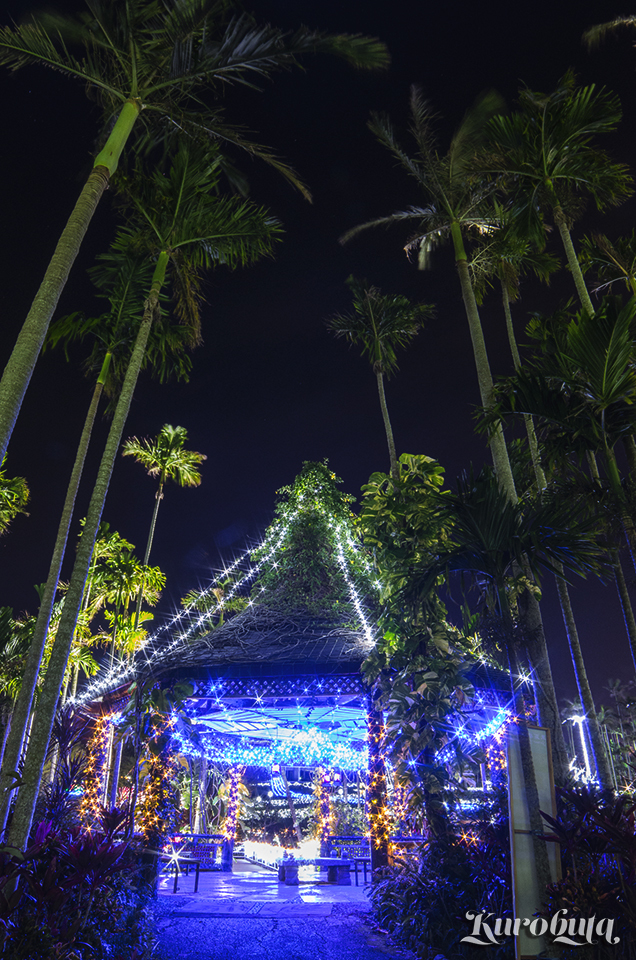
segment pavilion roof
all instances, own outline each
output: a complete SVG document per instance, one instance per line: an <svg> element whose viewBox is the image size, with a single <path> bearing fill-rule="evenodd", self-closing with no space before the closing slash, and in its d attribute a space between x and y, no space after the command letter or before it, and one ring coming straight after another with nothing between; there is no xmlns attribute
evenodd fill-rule
<svg viewBox="0 0 636 960"><path fill-rule="evenodd" d="M373 648L373 643L366 638L361 628L357 628L343 616L333 615L315 616L301 610L292 612L277 610L263 604L252 604L224 624L191 641L185 641L152 666L152 674L158 678L207 676L216 669L234 665L255 665L266 664L288 665L293 672L306 665L309 672L342 673L356 672Z"/></svg>

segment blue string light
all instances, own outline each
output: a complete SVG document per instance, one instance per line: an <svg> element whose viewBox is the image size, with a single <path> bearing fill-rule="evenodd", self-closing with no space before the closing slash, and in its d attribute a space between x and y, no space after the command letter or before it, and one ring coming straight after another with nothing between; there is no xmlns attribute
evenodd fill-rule
<svg viewBox="0 0 636 960"><path fill-rule="evenodd" d="M196 745L177 731L173 734L173 742L177 752L187 756L199 757L203 753L210 761L238 765L268 768L277 763L289 766L307 766L322 765L352 772L364 772L368 766L368 752L366 744L359 746L340 741L335 742L324 732L315 727L296 732L288 739L259 743L246 737L234 738L201 734Z"/></svg>

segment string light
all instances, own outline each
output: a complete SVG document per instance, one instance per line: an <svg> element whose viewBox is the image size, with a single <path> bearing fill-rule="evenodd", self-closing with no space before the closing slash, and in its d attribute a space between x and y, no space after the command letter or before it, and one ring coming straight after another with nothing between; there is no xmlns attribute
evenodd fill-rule
<svg viewBox="0 0 636 960"><path fill-rule="evenodd" d="M92 735L87 744L87 761L83 781L84 792L79 808L79 818L86 828L90 830L98 822L103 810L103 803L108 773L107 762L111 726L113 718L111 714L104 714L96 719Z"/></svg>
<svg viewBox="0 0 636 960"><path fill-rule="evenodd" d="M239 818L240 814L240 788L245 768L237 765L231 767L229 771L229 779L227 808L223 831L226 839L233 842L236 838Z"/></svg>
<svg viewBox="0 0 636 960"><path fill-rule="evenodd" d="M271 525L264 539L256 548L249 548L224 570L196 597L183 610L179 611L147 638L146 645L135 662L116 662L79 695L68 701L73 706L95 701L112 690L134 679L140 667L151 668L167 655L189 642L193 634L203 628L222 612L224 605L251 582L267 563L277 564L277 554L284 546L291 528L300 514L310 509L324 516L333 535L337 558L352 602L366 638L370 644L374 642L373 631L366 617L363 602L351 572L352 568L361 567L369 577L373 576L372 566L355 542L345 522L328 514L319 498L322 487L318 482L311 496L301 493L297 496L297 506L289 511L289 519L277 518ZM210 609L192 618L197 606L214 592L215 588L247 563L248 569ZM164 637L177 627L177 634L166 645ZM258 556L257 562L253 562L252 556Z"/></svg>
<svg viewBox="0 0 636 960"><path fill-rule="evenodd" d="M331 777L327 768L320 766L316 772L314 784L314 791L316 806L316 827L317 837L321 842L326 840L334 833L335 825L335 817L331 800Z"/></svg>
<svg viewBox="0 0 636 960"><path fill-rule="evenodd" d="M226 764L268 768L276 763L288 766L301 766L324 764L353 772L366 770L368 765L368 751L366 745L332 741L328 734L317 728L313 727L295 732L289 739L271 741L267 743L255 742L246 737L234 738L226 736L200 734L196 745L178 730L174 731L173 738L177 751L186 756L198 757L203 753L209 761Z"/></svg>
<svg viewBox="0 0 636 960"><path fill-rule="evenodd" d="M149 845L158 846L160 839L174 827L176 820L175 794L172 784L177 772L176 758L168 751L169 736L176 720L173 716L154 722L153 735L148 747L147 756L147 773L144 788L141 792L136 813L137 824ZM165 737L162 749L159 742L161 737Z"/></svg>
<svg viewBox="0 0 636 960"><path fill-rule="evenodd" d="M147 668L156 664L168 654L189 642L193 634L214 619L222 610L225 604L252 581L267 562L273 557L284 541L288 528L287 524L275 538L268 534L258 549L267 549L267 553L255 564L249 567L247 571L210 610L199 615L186 629L182 629L167 645L164 641L164 635L169 633L175 626L180 626L184 618L190 617L199 601L210 595L218 584L232 574L241 564L248 561L253 550L249 548L217 577L184 609L174 614L170 619L147 638L146 645L136 661L114 663L112 668L108 668L102 676L92 682L77 696L68 700L69 705L76 706L96 701L112 690L134 679L142 665Z"/></svg>
<svg viewBox="0 0 636 960"><path fill-rule="evenodd" d="M388 850L390 834L390 823L386 803L387 788L384 757L381 750L381 746L384 740L384 726L381 713L369 706L367 716L369 752L369 761L367 777L366 798L366 806L369 829L369 835L372 846L377 850Z"/></svg>

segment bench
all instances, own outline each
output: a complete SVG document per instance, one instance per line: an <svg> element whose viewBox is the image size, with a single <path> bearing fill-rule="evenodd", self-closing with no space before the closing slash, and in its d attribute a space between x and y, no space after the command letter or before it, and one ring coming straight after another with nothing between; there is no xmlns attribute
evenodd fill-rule
<svg viewBox="0 0 636 960"><path fill-rule="evenodd" d="M359 886L359 877L358 868L362 865L365 884L367 880L367 869L371 863L369 842L366 837L335 835L327 838L321 853L333 858L339 857L351 861L355 871L355 885Z"/></svg>
<svg viewBox="0 0 636 960"><path fill-rule="evenodd" d="M311 859L284 859L278 866L278 880L286 885L298 885L298 867L305 865L312 865L327 869L327 881L339 885L351 885L350 870L352 861L339 858L318 857Z"/></svg>
<svg viewBox="0 0 636 960"><path fill-rule="evenodd" d="M178 880L180 872L184 872L187 877L189 874L190 865L195 867L195 878L194 893L198 892L199 879L201 864L200 860L175 854L170 855L162 854L159 860L167 864L167 869L166 873L170 873L171 868L174 868L174 877L173 894L177 894L178 884ZM185 864L185 870L180 869Z"/></svg>

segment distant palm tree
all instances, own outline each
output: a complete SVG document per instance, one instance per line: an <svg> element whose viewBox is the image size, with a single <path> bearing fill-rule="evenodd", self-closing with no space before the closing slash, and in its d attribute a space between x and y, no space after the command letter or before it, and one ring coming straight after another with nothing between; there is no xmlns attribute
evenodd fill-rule
<svg viewBox="0 0 636 960"><path fill-rule="evenodd" d="M454 135L447 154L440 154L433 126L435 115L418 87L412 86L410 99L411 117L410 131L415 142L415 155L408 154L400 144L388 118L375 115L368 125L378 139L394 154L424 194L426 205L422 207L410 206L405 210L358 225L344 234L340 242L346 242L358 233L371 227L403 223L415 226L415 233L405 247L407 253L417 255L420 268L427 267L432 249L447 240L452 243L472 344L482 404L488 409L492 402L493 381L477 304L471 278L465 241L467 237L492 233L499 228L500 223L489 201L495 190L495 185L483 185L474 179L472 163L476 151L482 144L486 122L504 105L498 95L492 92L481 97L467 114ZM517 495L502 431L494 429L490 442L492 455L500 482L512 499Z"/></svg>
<svg viewBox="0 0 636 960"><path fill-rule="evenodd" d="M509 188L512 206L511 214L515 229L521 236L539 246L545 243L545 216L551 216L560 235L582 308L590 315L594 312L572 241L571 226L582 208L582 195L591 197L599 210L618 204L632 194L632 180L626 165L614 162L592 142L595 136L613 131L622 117L620 103L616 96L593 85L577 88L574 75L568 72L553 93L546 94L524 89L519 93L519 111L493 117L488 124L489 142L478 164L497 178L503 177Z"/></svg>
<svg viewBox="0 0 636 960"><path fill-rule="evenodd" d="M334 315L328 322L328 328L338 337L343 337L351 343L362 347L362 355L368 358L376 375L378 392L390 456L390 471L393 478L398 480L398 469L395 443L384 390L384 377L388 379L398 370L396 350L405 347L416 335L424 318L432 316L435 307L424 304L412 304L404 295L382 295L380 288L369 286L367 280L357 280L351 275L346 282L353 294L354 313Z"/></svg>
<svg viewBox="0 0 636 960"><path fill-rule="evenodd" d="M88 11L72 16L53 13L34 14L24 25L0 28L0 62L13 70L37 63L80 81L102 110L102 148L59 241L0 383L0 459L4 454L53 313L95 209L119 163L120 157L133 130L143 125L146 145L168 136L193 135L233 144L269 163L306 193L298 177L267 148L247 140L240 129L225 123L216 101L208 109L202 96L209 90L218 99L230 86L241 85L255 89L255 81L270 78L278 70L296 65L302 53L329 52L363 69L386 68L389 59L384 43L358 35L330 35L302 28L290 35L270 26L258 26L248 14L232 16L233 3L208 0L87 0Z"/></svg>
<svg viewBox="0 0 636 960"><path fill-rule="evenodd" d="M187 431L184 427L165 424L155 440L131 438L125 442L122 452L123 456L132 456L145 467L148 474L159 479L143 563L145 570L148 565L160 502L163 498L163 487L170 479L182 487L200 486L201 480L199 466L208 457L196 451L185 450L184 446L187 441ZM138 594L135 622L135 628L138 624L145 582L145 575Z"/></svg>

